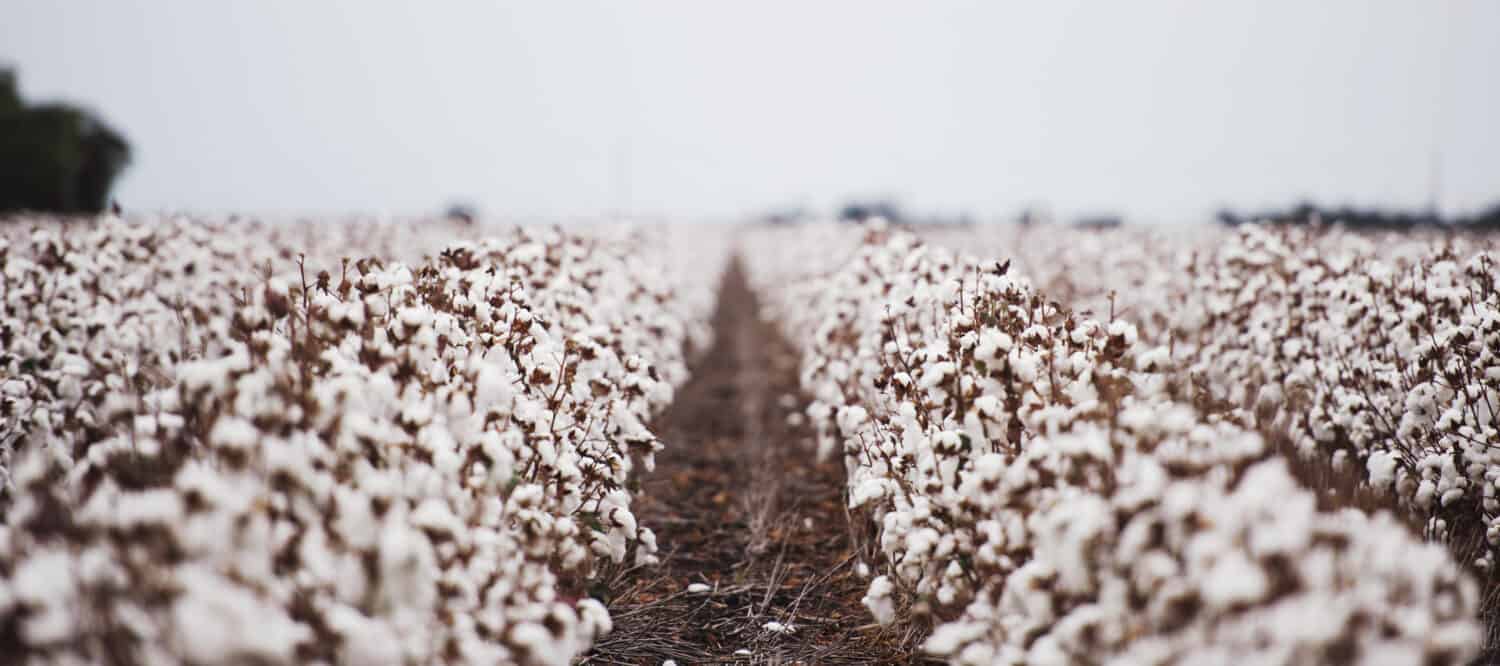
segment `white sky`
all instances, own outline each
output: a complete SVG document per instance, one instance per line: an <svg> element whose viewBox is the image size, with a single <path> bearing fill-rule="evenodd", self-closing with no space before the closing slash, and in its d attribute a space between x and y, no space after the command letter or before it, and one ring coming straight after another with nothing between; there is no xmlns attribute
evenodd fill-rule
<svg viewBox="0 0 1500 666"><path fill-rule="evenodd" d="M1500 197L1500 2L1257 1L1049 2L535 2L262 2L7 0L0 8L0 60L17 66L27 99L68 99L96 109L129 136L137 158L115 193L130 209L278 212L421 212L464 198L495 214L581 217L619 209L685 217L735 215L774 205L830 206L850 194L889 193L917 210L1009 216L1028 203L1045 202L1060 214L1115 210L1141 222L1205 219L1222 203L1248 208L1286 204L1306 195L1331 204L1424 206L1437 180L1445 210L1471 210Z"/></svg>

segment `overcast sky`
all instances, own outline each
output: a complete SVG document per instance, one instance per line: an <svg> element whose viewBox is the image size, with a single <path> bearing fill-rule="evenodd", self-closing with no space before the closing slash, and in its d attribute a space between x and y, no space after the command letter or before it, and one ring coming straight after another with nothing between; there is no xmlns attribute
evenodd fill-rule
<svg viewBox="0 0 1500 666"><path fill-rule="evenodd" d="M1500 2L1255 1L1053 2L535 2L270 2L8 0L0 5L0 61L17 66L27 99L75 101L97 110L128 136L136 155L116 194L131 209L276 212L422 212L462 198L495 215L588 216L611 210L722 217L779 205L828 206L851 194L890 194L921 210L1007 216L1029 204L1047 204L1060 215L1113 210L1140 221L1204 220L1221 204L1255 209L1309 197L1331 203L1424 207L1435 192L1446 211L1475 209L1500 198Z"/></svg>

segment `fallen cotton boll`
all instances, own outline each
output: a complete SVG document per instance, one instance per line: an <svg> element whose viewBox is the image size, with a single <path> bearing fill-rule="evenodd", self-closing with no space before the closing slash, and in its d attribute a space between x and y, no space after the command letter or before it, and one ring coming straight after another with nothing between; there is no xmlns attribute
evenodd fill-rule
<svg viewBox="0 0 1500 666"><path fill-rule="evenodd" d="M694 583L689 585L686 589L687 592L693 594L704 594L710 592L712 588L709 585L701 583Z"/></svg>
<svg viewBox="0 0 1500 666"><path fill-rule="evenodd" d="M766 631L779 634L786 634L795 633L796 627L788 623L785 624L777 621L770 621L765 623L762 627Z"/></svg>

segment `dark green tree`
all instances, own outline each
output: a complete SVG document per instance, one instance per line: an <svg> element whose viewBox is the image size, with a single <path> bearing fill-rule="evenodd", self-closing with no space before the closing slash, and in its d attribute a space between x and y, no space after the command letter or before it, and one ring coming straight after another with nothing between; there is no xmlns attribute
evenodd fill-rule
<svg viewBox="0 0 1500 666"><path fill-rule="evenodd" d="M114 181L129 163L130 149L125 139L90 113L65 104L42 104L28 106L20 97L15 74L8 70L0 70L0 212L30 211L75 214L99 213L109 206L109 192Z"/></svg>

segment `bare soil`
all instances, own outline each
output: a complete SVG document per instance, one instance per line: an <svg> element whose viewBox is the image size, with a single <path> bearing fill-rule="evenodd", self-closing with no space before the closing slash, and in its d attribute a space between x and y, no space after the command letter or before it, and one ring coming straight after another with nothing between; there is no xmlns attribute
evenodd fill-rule
<svg viewBox="0 0 1500 666"><path fill-rule="evenodd" d="M654 425L666 445L653 472L645 473L635 510L642 523L657 532L662 562L654 566L609 570L593 592L605 599L616 626L581 662L587 664L660 664L671 658L678 663L871 664L925 663L917 649L926 632L919 626L880 628L860 602L869 581L858 574L859 562L873 563L868 518L847 513L843 467L839 460L817 461L808 429L788 424L788 415L805 407L797 392L797 357L771 326L758 318L756 302L737 263L725 275L714 320L715 344L696 363L691 381L680 389L673 405ZM686 589L695 582L710 587L708 592L690 593ZM767 629L769 621L791 626L790 632Z"/></svg>

